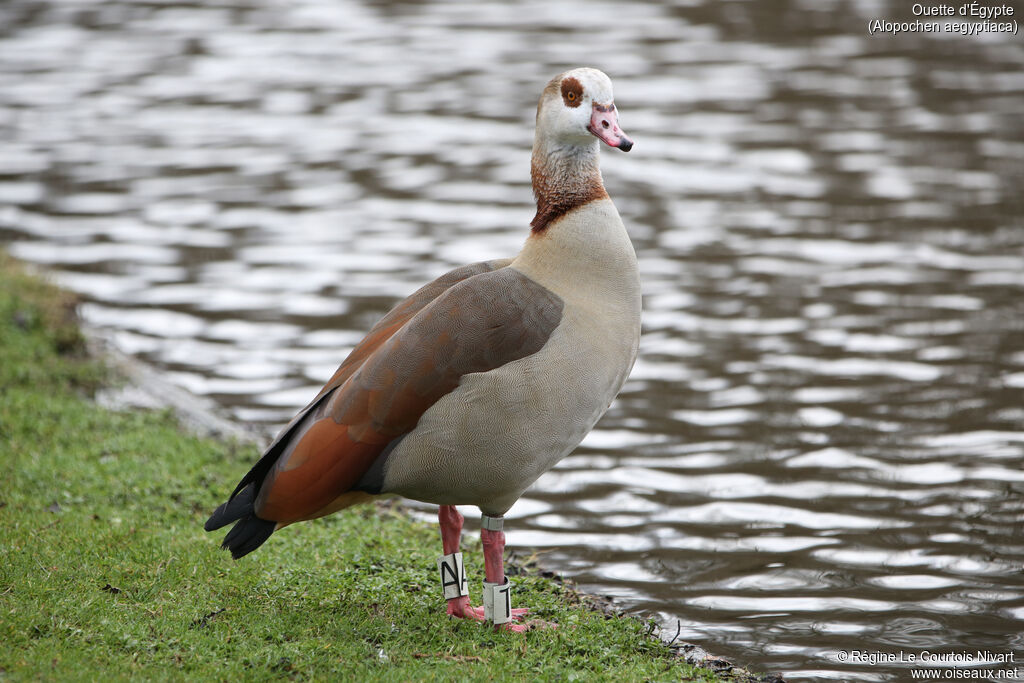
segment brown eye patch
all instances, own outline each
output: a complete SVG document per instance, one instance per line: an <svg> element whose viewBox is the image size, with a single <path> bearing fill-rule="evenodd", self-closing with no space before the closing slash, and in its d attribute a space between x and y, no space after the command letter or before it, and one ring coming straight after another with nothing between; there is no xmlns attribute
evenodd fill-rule
<svg viewBox="0 0 1024 683"><path fill-rule="evenodd" d="M566 77L561 84L561 92L565 105L571 107L578 107L582 103L583 91L583 87L579 81L573 77Z"/></svg>

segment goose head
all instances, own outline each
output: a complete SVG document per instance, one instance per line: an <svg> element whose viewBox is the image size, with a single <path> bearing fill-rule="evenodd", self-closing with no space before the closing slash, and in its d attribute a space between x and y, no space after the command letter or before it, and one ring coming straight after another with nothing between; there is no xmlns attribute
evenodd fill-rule
<svg viewBox="0 0 1024 683"><path fill-rule="evenodd" d="M545 88L538 104L536 141L545 147L592 147L597 139L612 147L628 152L634 143L620 128L617 111L614 104L611 81L606 74L596 69L583 67L567 71L552 79Z"/></svg>

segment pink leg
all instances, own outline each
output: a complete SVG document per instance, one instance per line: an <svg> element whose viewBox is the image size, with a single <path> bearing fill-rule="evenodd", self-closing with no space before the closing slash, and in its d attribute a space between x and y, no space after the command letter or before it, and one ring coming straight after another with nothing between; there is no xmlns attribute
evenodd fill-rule
<svg viewBox="0 0 1024 683"><path fill-rule="evenodd" d="M438 514L441 532L443 549L444 554L451 554L459 551L460 541L464 518L454 505L441 505ZM449 599L447 603L447 615L482 621L484 617L483 608L472 607L468 595L457 598Z"/></svg>
<svg viewBox="0 0 1024 683"><path fill-rule="evenodd" d="M438 514L443 546L443 550L444 554L451 554L459 551L461 533L464 521L464 517L459 512L455 506L443 505L439 507Z"/></svg>
<svg viewBox="0 0 1024 683"><path fill-rule="evenodd" d="M503 583L505 579L503 563L503 556L505 544L505 537L503 531L493 531L486 529L481 529L481 537L484 550L485 570L486 581L492 583ZM521 632L529 630L529 626L520 624L511 624L496 625L496 629L503 629ZM528 612L528 608L512 608L512 619L518 619Z"/></svg>
<svg viewBox="0 0 1024 683"><path fill-rule="evenodd" d="M493 583L503 583L505 578L503 563L503 556L505 544L505 537L503 531L493 531L486 529L481 529L481 538L484 550L485 570L486 581Z"/></svg>

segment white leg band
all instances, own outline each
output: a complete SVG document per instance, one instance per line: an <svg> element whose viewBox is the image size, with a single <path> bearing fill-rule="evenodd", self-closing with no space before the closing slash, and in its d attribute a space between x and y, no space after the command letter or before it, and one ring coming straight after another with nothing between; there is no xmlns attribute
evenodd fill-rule
<svg viewBox="0 0 1024 683"><path fill-rule="evenodd" d="M451 554L443 555L436 559L444 596L446 600L469 595L462 553L457 552Z"/></svg>
<svg viewBox="0 0 1024 683"><path fill-rule="evenodd" d="M483 599L486 620L498 625L512 621L510 595L512 586L507 576L503 584L484 582Z"/></svg>
<svg viewBox="0 0 1024 683"><path fill-rule="evenodd" d="M504 519L503 516L493 517L483 514L481 516L481 528L492 531L501 531L503 528L503 523Z"/></svg>

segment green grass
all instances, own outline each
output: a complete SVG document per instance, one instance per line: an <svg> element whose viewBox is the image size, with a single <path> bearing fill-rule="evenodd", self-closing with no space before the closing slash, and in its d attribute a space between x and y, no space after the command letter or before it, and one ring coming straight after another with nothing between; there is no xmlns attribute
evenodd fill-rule
<svg viewBox="0 0 1024 683"><path fill-rule="evenodd" d="M201 524L259 454L252 447L199 439L184 433L168 413L106 411L89 399L107 375L97 361L85 357L67 296L26 275L0 254L0 457L4 473L0 489L0 678L74 681L138 678L146 680L718 680L709 671L691 669L655 638L645 635L646 623L633 618L611 618L584 608L576 595L556 582L529 575L517 577L516 603L535 607L535 616L559 623L560 628L510 635L446 617L433 568L441 547L436 529L383 507L364 506L278 532L261 550L235 563L218 546L223 533L205 534ZM468 571L478 586L484 573L476 540L466 543Z"/></svg>

